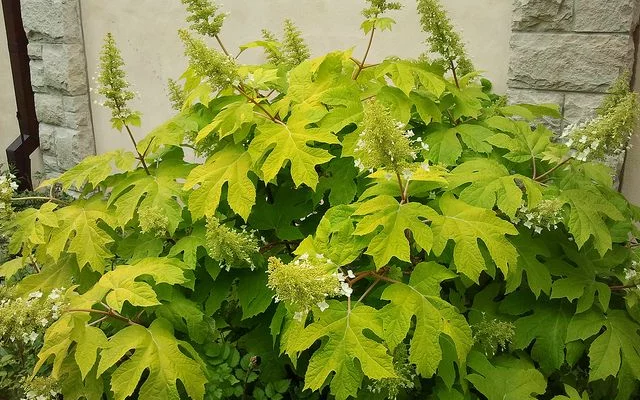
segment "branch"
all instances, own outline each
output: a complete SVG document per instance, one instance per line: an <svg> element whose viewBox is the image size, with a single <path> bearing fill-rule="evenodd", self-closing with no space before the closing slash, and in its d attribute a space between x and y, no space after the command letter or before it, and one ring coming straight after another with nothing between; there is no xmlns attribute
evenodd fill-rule
<svg viewBox="0 0 640 400"><path fill-rule="evenodd" d="M65 201L52 197L44 197L46 196L40 197L37 196L33 197L24 197L12 198L11 200L12 202L23 201L45 201L57 203L63 205L68 205L69 203Z"/></svg>
<svg viewBox="0 0 640 400"><path fill-rule="evenodd" d="M123 120L124 127L125 127L130 138L134 146L135 150L138 155L138 159L141 163L146 173L146 174L150 176L151 174L145 161L144 157L139 151L137 147L137 143L128 125Z"/></svg>
<svg viewBox="0 0 640 400"><path fill-rule="evenodd" d="M379 278L374 281L360 297L357 301L357 303L360 303L375 287L381 280Z"/></svg>
<svg viewBox="0 0 640 400"><path fill-rule="evenodd" d="M373 27L370 35L369 40L365 54L360 64L359 63L358 69L355 74L353 78L356 81L360 74L365 68L365 63L371 49L374 36L375 32L375 27Z"/></svg>
<svg viewBox="0 0 640 400"><path fill-rule="evenodd" d="M367 277L371 277L384 281L392 283L403 283L391 278L389 278L372 270L369 271L365 271L357 273L355 278L347 281L350 287L351 287L356 283L361 280Z"/></svg>
<svg viewBox="0 0 640 400"><path fill-rule="evenodd" d="M220 38L219 35L216 35L214 36L219 45L226 56L231 57L230 53L227 50Z"/></svg>
<svg viewBox="0 0 640 400"><path fill-rule="evenodd" d="M41 272L41 268L38 266L37 261L34 256L33 254L29 254L29 258L33 266L37 273L39 273Z"/></svg>
<svg viewBox="0 0 640 400"><path fill-rule="evenodd" d="M615 291L620 291L628 289L636 288L638 286L636 285L618 285L616 286L609 286L610 290Z"/></svg>
<svg viewBox="0 0 640 400"><path fill-rule="evenodd" d="M537 168L535 156L532 156L532 179L535 180L537 179Z"/></svg>
<svg viewBox="0 0 640 400"><path fill-rule="evenodd" d="M120 314L109 307L109 311L105 311L92 309L68 309L67 312L81 312L93 314L98 314L125 322L131 325L144 326Z"/></svg>
<svg viewBox="0 0 640 400"><path fill-rule="evenodd" d="M239 86L236 87L236 91L237 90L248 100L259 108L271 121L276 123L281 121L273 115L265 108L254 98L248 94Z"/></svg>
<svg viewBox="0 0 640 400"><path fill-rule="evenodd" d="M283 245L287 246L290 253L291 253L291 250L289 246L292 244L290 241L282 240L284 241L278 241L266 244L259 249L259 253L263 254L264 253L278 246ZM293 243L297 244L300 242L296 241Z"/></svg>
<svg viewBox="0 0 640 400"><path fill-rule="evenodd" d="M380 65L380 63L376 63L372 64L364 65L362 68L363 70L366 69ZM360 67L362 63L354 57L350 57L350 61L351 60L359 67Z"/></svg>
<svg viewBox="0 0 640 400"><path fill-rule="evenodd" d="M450 59L450 66L453 76L455 83L458 89L460 88L460 87L457 75L456 68L454 64L453 59Z"/></svg>
<svg viewBox="0 0 640 400"><path fill-rule="evenodd" d="M401 204L403 204L407 202L407 197L408 181L406 187L405 186L402 181L400 174L396 172L396 174L398 182L400 188L401 198Z"/></svg>
<svg viewBox="0 0 640 400"><path fill-rule="evenodd" d="M573 157L568 157L557 165L548 171L541 175L535 178L536 181L539 181L548 176L570 161L573 160Z"/></svg>

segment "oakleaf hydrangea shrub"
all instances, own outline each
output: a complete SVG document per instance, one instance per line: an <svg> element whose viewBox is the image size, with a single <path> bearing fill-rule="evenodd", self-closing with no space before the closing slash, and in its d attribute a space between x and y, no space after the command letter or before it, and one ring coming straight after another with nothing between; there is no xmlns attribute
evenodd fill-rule
<svg viewBox="0 0 640 400"><path fill-rule="evenodd" d="M637 99L624 84L615 84L596 119L559 139L540 122L544 116L560 117L552 105L509 105L473 69L460 37L437 0L418 0L417 7L426 36L426 55L414 60L389 57L376 63L368 57L378 35L392 30L399 2L368 0L363 13L366 51L339 50L313 58L300 29L286 20L283 37L265 28L259 39L235 50L224 46L224 7L209 0L184 0L191 29L180 31L189 65L182 76L169 82L170 101L178 113L138 142L135 138L142 117L129 102L134 98L114 36L106 36L97 89L112 112L113 127L130 137L132 148L89 157L64 174L43 184L43 188L74 192L71 202L43 195L44 205L9 214L4 225L15 260L0 267L9 293L0 305L9 311L0 318L0 339L37 345L38 355L29 381L34 395L82 399L490 399L637 399L640 374L640 311L637 227L640 211L613 189L613 172L602 161L625 146L637 120ZM20 325L35 299L61 298L54 317L49 303ZM257 66L242 63L242 54L263 50L266 62Z"/></svg>

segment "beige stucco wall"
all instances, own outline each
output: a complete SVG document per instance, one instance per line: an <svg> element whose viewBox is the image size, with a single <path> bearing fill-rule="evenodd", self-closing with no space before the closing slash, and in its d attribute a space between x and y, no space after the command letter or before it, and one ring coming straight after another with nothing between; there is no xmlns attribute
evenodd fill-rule
<svg viewBox="0 0 640 400"><path fill-rule="evenodd" d="M0 13L0 162L5 168L7 164L5 149L19 136L19 130L16 115L16 107L13 84L8 51L6 32L4 21Z"/></svg>
<svg viewBox="0 0 640 400"><path fill-rule="evenodd" d="M98 56L104 35L111 31L118 41L128 67L129 79L142 96L134 106L143 112L143 127L135 133L139 137L172 114L165 92L166 79L179 77L185 66L182 46L176 34L177 29L184 26L184 7L179 0L81 0L82 15L89 75L95 75L98 65ZM366 2L359 0L226 0L224 9L230 13L222 35L227 47L233 49L242 44L258 39L262 28L279 29L283 18L291 18L301 27L314 55L320 55L331 50L355 47L355 56L361 57L367 42L359 28L362 19L360 12ZM511 17L511 0L444 0L454 22L462 29L470 53L478 68L486 72L486 76L493 80L497 91L506 91ZM422 53L425 49L413 0L402 0L406 8L394 16L398 23L392 33L385 32L376 39L370 60L380 59L390 55L415 57ZM129 145L127 137L109 129L109 113L92 102L92 108L97 151L102 152ZM248 62L260 60L261 54L258 49L240 59Z"/></svg>

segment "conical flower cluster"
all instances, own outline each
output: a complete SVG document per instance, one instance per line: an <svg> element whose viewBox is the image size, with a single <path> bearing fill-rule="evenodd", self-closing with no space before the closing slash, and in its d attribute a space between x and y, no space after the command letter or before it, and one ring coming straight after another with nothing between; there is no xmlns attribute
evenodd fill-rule
<svg viewBox="0 0 640 400"><path fill-rule="evenodd" d="M120 130L126 124L139 125L140 113L131 109L128 103L137 96L129 87L124 69L124 62L120 52L116 45L113 35L109 32L106 36L100 58L100 69L97 81L99 85L97 92L105 98L102 105L110 109L112 113L112 122L115 128Z"/></svg>
<svg viewBox="0 0 640 400"><path fill-rule="evenodd" d="M323 310L327 307L326 299L341 294L346 289L350 292L348 285L336 272L337 268L331 261L321 255L311 256L304 254L291 262L286 264L276 257L270 257L268 265L268 286L276 292L276 301L283 301L299 313L300 317L315 306Z"/></svg>
<svg viewBox="0 0 640 400"><path fill-rule="evenodd" d="M621 154L630 147L629 142L634 132L639 116L638 95L630 90L628 74L623 74L613 86L598 111L597 117L589 121L567 126L563 132L562 137L567 145L574 150L576 159L580 161L603 161L609 156L616 156Z"/></svg>
<svg viewBox="0 0 640 400"><path fill-rule="evenodd" d="M216 217L210 217L207 221L206 239L209 255L220 263L222 267L228 270L233 267L246 267L255 268L252 257L259 252L259 248L258 241L252 233L245 230L239 231L222 224Z"/></svg>
<svg viewBox="0 0 640 400"><path fill-rule="evenodd" d="M378 101L373 100L368 102L365 108L363 123L363 129L355 149L356 165L362 170L384 169L401 174L417 156L413 148L411 139L413 132L403 130L403 125L394 120L387 108Z"/></svg>

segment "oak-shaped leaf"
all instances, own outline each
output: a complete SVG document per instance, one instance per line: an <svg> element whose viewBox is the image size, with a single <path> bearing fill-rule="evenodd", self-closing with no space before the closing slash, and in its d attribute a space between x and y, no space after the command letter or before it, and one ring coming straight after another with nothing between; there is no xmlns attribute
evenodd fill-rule
<svg viewBox="0 0 640 400"><path fill-rule="evenodd" d="M58 217L54 211L57 207L55 203L49 202L42 205L39 209L29 208L15 214L14 218L5 225L8 232L11 232L8 248L10 254L29 253L33 250L34 246L46 243L48 232L53 228L57 228L59 225Z"/></svg>
<svg viewBox="0 0 640 400"><path fill-rule="evenodd" d="M521 163L527 162L533 159L542 159L547 148L550 145L553 134L549 129L541 125L533 130L528 122L520 121L515 122L509 119L502 117L496 116L484 121L487 125L503 132L490 137L487 141L497 147L508 150L504 157L512 162Z"/></svg>
<svg viewBox="0 0 640 400"><path fill-rule="evenodd" d="M576 251L574 247L568 246L562 246L566 259L552 259L547 264L550 268L551 274L556 277L552 285L551 298L565 298L571 301L577 300L576 313L581 313L589 310L593 306L597 294L598 303L604 312L608 309L611 296L611 290L607 284L596 279L597 275L605 269L597 264L597 260L592 259L588 253L580 252ZM596 252L593 250L591 256Z"/></svg>
<svg viewBox="0 0 640 400"><path fill-rule="evenodd" d="M329 192L328 200L331 206L336 206L342 204L347 204L351 203L355 196L357 191L356 178L359 172L355 166L352 158L346 157L331 160L320 178L314 194L314 201L318 202L322 200L326 192Z"/></svg>
<svg viewBox="0 0 640 400"><path fill-rule="evenodd" d="M497 217L493 211L482 208L471 206L464 202L455 198L452 194L446 193L440 200L439 205L443 215L436 214L432 219L431 228L433 232L433 252L437 255L442 254L449 240L454 241L453 260L459 272L478 282L481 272L488 269L478 243L479 239L483 242L496 265L507 275L509 270L509 266L517 262L518 254L516 249L507 239L507 235L517 235L518 231L512 224Z"/></svg>
<svg viewBox="0 0 640 400"><path fill-rule="evenodd" d="M60 374L61 376L58 381L64 395L65 400L102 400L104 392L105 383L103 377L96 376L97 365L85 376L83 376L74 356L69 355L63 363Z"/></svg>
<svg viewBox="0 0 640 400"><path fill-rule="evenodd" d="M121 150L118 150L94 156L89 156L73 167L58 177L47 180L42 183L40 187L50 186L56 184L60 184L63 192L73 187L81 191L88 184L94 189L96 188L110 176L118 172L127 172L131 171L135 168L136 156L132 153Z"/></svg>
<svg viewBox="0 0 640 400"><path fill-rule="evenodd" d="M70 311L63 314L46 332L44 338L44 344L38 355L38 360L33 373L38 372L44 364L53 357L52 377L60 378L63 364L71 351L71 346L75 344L73 355L82 377L84 379L94 367L98 356L99 349L107 344L107 338L103 331L97 327L87 325L91 319L90 313L82 312L76 312Z"/></svg>
<svg viewBox="0 0 640 400"><path fill-rule="evenodd" d="M506 293L512 293L521 286L525 274L529 288L537 298L543 293L550 296L552 285L552 278L549 267L545 262L550 258L551 253L544 240L537 237L533 237L522 232L520 235L510 238L510 242L514 245L518 253L518 259L516 263L512 265L506 277Z"/></svg>
<svg viewBox="0 0 640 400"><path fill-rule="evenodd" d="M541 190L538 184L530 178L517 174L510 174L505 166L491 159L480 158L465 162L453 169L449 178L449 190L464 186L464 188L460 193L459 198L471 205L491 209L496 206L511 218L515 217L516 212L522 205L526 191L527 204L529 208L533 208L542 198Z"/></svg>
<svg viewBox="0 0 640 400"><path fill-rule="evenodd" d="M573 236L577 245L580 249L592 236L594 240L594 247L603 255L612 248L612 237L606 223L606 217L616 221L624 220L622 213L608 200L599 192L595 190L583 189L564 190L558 198L570 206L570 212L568 217L565 221L569 231Z"/></svg>
<svg viewBox="0 0 640 400"><path fill-rule="evenodd" d="M134 306L149 307L160 304L155 291L151 285L139 278L146 276L150 276L156 284L164 283L172 285L182 285L189 286L190 278L185 275L185 271L191 268L195 268L195 264L190 266L174 258L158 257L144 259L132 265L121 265L103 275L100 279L91 289L81 296L85 307L90 307L97 303L104 301L110 308L120 312L126 302Z"/></svg>
<svg viewBox="0 0 640 400"><path fill-rule="evenodd" d="M278 105L280 115L285 115L291 109L301 105L309 109L326 111L326 105L337 110L344 108L349 109L358 108L356 103L360 103L360 89L351 76L353 69L353 63L350 59L351 52L333 52L321 58L305 61L291 71L289 75L289 85L286 96ZM333 133L339 131L342 127L334 127ZM325 128L334 124L325 124Z"/></svg>
<svg viewBox="0 0 640 400"><path fill-rule="evenodd" d="M209 106L205 106L206 102L198 103L183 110L177 115L153 129L144 139L139 142L137 148L140 153L146 156L160 154L165 150L171 147L178 147L182 145L187 137L194 135L211 121L215 112L225 105L240 98L239 96L223 96L208 102Z"/></svg>
<svg viewBox="0 0 640 400"><path fill-rule="evenodd" d="M538 362L542 371L547 374L559 369L565 363L565 342L568 324L574 311L561 303L535 303L532 314L520 318L515 321L515 336L513 340L512 347L516 349L527 349L532 341L531 357Z"/></svg>
<svg viewBox="0 0 640 400"><path fill-rule="evenodd" d="M255 117L254 112L255 105L249 102L244 99L240 99L225 106L215 117L212 122L198 132L194 142L198 143L205 139L214 132L222 139L239 131L244 125L253 123Z"/></svg>
<svg viewBox="0 0 640 400"><path fill-rule="evenodd" d="M356 209L356 205L341 205L330 209L327 211L318 225L314 236L310 236L303 240L295 251L296 255L302 255L306 253L313 256L321 254L329 259L338 267L346 265L356 260L367 246L370 240L370 235L360 236L354 234L355 228L353 221L352 216Z"/></svg>
<svg viewBox="0 0 640 400"><path fill-rule="evenodd" d="M408 185L406 192L410 198L427 198L434 190L447 187L449 174L447 170L443 167L437 166L428 166L426 163L421 165L415 165L411 170L410 177L405 181L405 185ZM365 191L359 197L360 201L376 196L387 195L397 197L401 195L398 182L394 173L383 169L379 169L366 177L371 182Z"/></svg>
<svg viewBox="0 0 640 400"><path fill-rule="evenodd" d="M562 118L558 104L548 103L544 104L517 104L500 107L500 112L506 116L517 116L522 117L529 121L532 121L544 117L550 117L556 119Z"/></svg>
<svg viewBox="0 0 640 400"><path fill-rule="evenodd" d="M252 161L248 152L240 145L228 145L214 154L203 164L193 169L186 180L184 187L187 191L193 189L189 197L188 205L194 219L214 215L220 204L224 186L226 187L227 201L230 207L244 219L247 219L256 200L256 190L254 184L248 175L251 169Z"/></svg>
<svg viewBox="0 0 640 400"><path fill-rule="evenodd" d="M311 215L314 209L314 204L312 200L312 191L307 188L294 188L290 181L279 185L277 190L271 199L266 198L266 196L258 196L256 200L256 204L248 222L250 226L261 231L274 230L277 237L281 240L296 240L304 238L299 222L304 220Z"/></svg>
<svg viewBox="0 0 640 400"><path fill-rule="evenodd" d="M25 296L38 291L44 294L50 293L53 289L68 288L72 285L74 280L79 274L79 269L74 256L70 254L65 254L56 262L50 262L42 266L40 272L26 276L26 277L18 282L14 288L15 295L20 296Z"/></svg>
<svg viewBox="0 0 640 400"><path fill-rule="evenodd" d="M305 389L318 390L323 386L328 377L332 376L330 386L332 394L339 400L345 400L350 396L356 397L365 375L372 380L397 377L392 357L382 343L371 338L371 332L378 337L383 337L382 320L378 311L365 305L359 304L351 310L347 309L347 304L332 300L325 311L317 314L314 322L305 328L296 330L297 335L289 340L286 351L292 356L311 347L316 341L321 340L321 345L311 356L305 376Z"/></svg>
<svg viewBox="0 0 640 400"><path fill-rule="evenodd" d="M431 230L427 224L427 220L431 220L438 214L428 206L413 202L401 204L392 196L384 195L366 201L357 208L353 215L363 217L358 223L354 235L364 236L376 232L365 253L372 256L377 267L382 269L394 256L402 261L410 262L410 245L405 234L406 229L410 231L416 243L426 251L430 251L434 239Z"/></svg>
<svg viewBox="0 0 640 400"><path fill-rule="evenodd" d="M193 348L186 342L176 339L171 324L163 319L156 319L149 328L138 325L132 325L123 329L110 338L107 344L102 347L97 374L101 375L109 369L116 367L111 374L111 388L115 400L124 400L134 393L144 372L148 371L146 378L139 387L139 398L154 399L181 400L177 385L177 380L181 382L188 396L193 399L203 399L207 380L201 360ZM130 350L134 352L126 361L119 363Z"/></svg>
<svg viewBox="0 0 640 400"><path fill-rule="evenodd" d="M56 262L66 253L74 254L80 269L83 269L87 264L93 271L102 272L104 267L113 256L109 247L114 240L103 223L109 226L116 226L116 219L112 211L108 209L106 202L99 195L86 200L78 200L71 204L56 211L58 226L50 230L46 247L46 253Z"/></svg>
<svg viewBox="0 0 640 400"><path fill-rule="evenodd" d="M404 341L412 326L412 318L416 319L409 350L409 361L416 366L416 371L425 378L431 377L435 372L443 358L443 351L441 347L441 338L444 334L453 341L458 362L463 364L473 344L471 330L465 318L455 308L440 297L441 283L446 280L455 279L457 274L434 262L418 264L415 268L408 284L400 283L393 284L386 288L382 295L382 299L391 301L382 310L383 319L384 339L391 349Z"/></svg>
<svg viewBox="0 0 640 400"><path fill-rule="evenodd" d="M23 257L16 257L0 265L0 278L3 278L5 282L10 280L14 276L23 269L27 267L28 265Z"/></svg>
<svg viewBox="0 0 640 400"><path fill-rule="evenodd" d="M174 257L182 253L182 260L189 265L196 265L198 260L198 249L205 250L207 249L206 233L206 226L202 223L196 223L192 225L192 230L189 234L179 238L176 242L170 249L168 255L170 257Z"/></svg>
<svg viewBox="0 0 640 400"><path fill-rule="evenodd" d="M172 235L182 220L182 208L181 201L185 194L179 179L184 179L193 167L182 160L183 156L182 151L175 151L164 156L165 160L152 170L150 175L143 170L139 169L128 174L115 185L110 195L108 204L115 207L118 224L122 228L133 219L138 209L153 210L160 210L162 214L168 218L167 231Z"/></svg>
<svg viewBox="0 0 640 400"><path fill-rule="evenodd" d="M623 310L612 310L605 314L592 309L591 311L573 316L568 327L566 341L585 340L597 335L590 345L588 354L590 362L589 381L604 379L610 376L617 376L625 371L635 380L640 379L640 326Z"/></svg>
<svg viewBox="0 0 640 400"><path fill-rule="evenodd" d="M327 150L311 145L317 143L336 144L340 143L337 136L330 132L319 128L307 128L308 125L319 120L311 111L297 108L286 122L261 121L257 126L257 133L250 145L248 150L253 160L261 165L260 169L266 182L270 182L287 163L291 163L291 175L296 186L304 184L315 190L319 178L316 166L327 162L334 158Z"/></svg>
<svg viewBox="0 0 640 400"><path fill-rule="evenodd" d="M489 400L535 400L537 395L543 394L546 389L547 383L544 377L530 361L514 357L510 355L505 355L494 358L490 361L481 353L473 350L468 357L468 366L475 372L467 375L466 379L481 393Z"/></svg>
<svg viewBox="0 0 640 400"><path fill-rule="evenodd" d="M490 153L494 147L487 140L494 135L493 131L481 125L469 124L462 124L451 128L443 127L428 134L424 137L424 141L429 145L429 149L427 153L428 159L436 163L441 163L447 165L455 165L458 159L462 154L463 147L462 142L470 149L479 153Z"/></svg>
<svg viewBox="0 0 640 400"><path fill-rule="evenodd" d="M401 60L385 60L376 70L378 76L389 75L394 85L408 96L411 94L412 90L416 88L416 80L420 83L422 87L436 97L440 97L445 90L445 80L440 76L428 70L423 64Z"/></svg>

